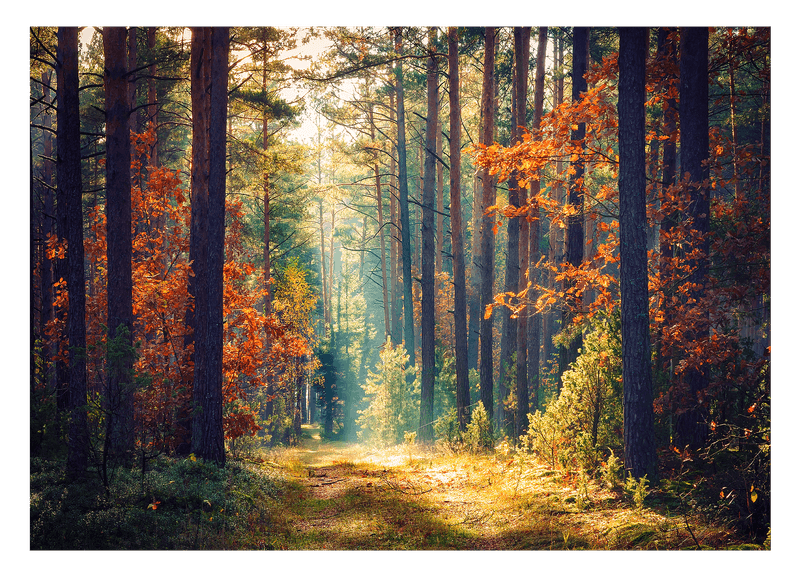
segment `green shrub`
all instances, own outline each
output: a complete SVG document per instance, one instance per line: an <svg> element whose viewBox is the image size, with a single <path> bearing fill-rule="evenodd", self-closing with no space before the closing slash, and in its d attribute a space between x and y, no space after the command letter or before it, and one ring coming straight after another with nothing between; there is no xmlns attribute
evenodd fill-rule
<svg viewBox="0 0 800 578"><path fill-rule="evenodd" d="M467 448L471 451L476 453L493 449L494 445L494 435L493 428L482 402L479 402L472 413L471 419L467 426L464 438Z"/></svg>
<svg viewBox="0 0 800 578"><path fill-rule="evenodd" d="M415 430L419 424L420 383L417 377L409 387L406 377L416 374L414 366L407 367L408 357L402 345L394 346L387 340L380 354L380 361L375 372L370 371L364 386L366 408L359 411L360 417L356 420L361 429L358 435L361 440L380 445L392 445L402 443L404 439L404 432Z"/></svg>
<svg viewBox="0 0 800 578"><path fill-rule="evenodd" d="M463 437L459 427L457 409L453 409L440 416L434 424L434 429L437 440L449 450L455 452L460 450L463 446Z"/></svg>
<svg viewBox="0 0 800 578"><path fill-rule="evenodd" d="M271 527L276 500L287 488L284 480L259 468L230 460L226 468L190 458L177 460L163 457L151 462L152 469L143 474L140 470L119 468L107 491L95 477L76 483L66 483L63 467L60 463L31 460L30 549L216 549L253 547L254 541L263 539L263 529Z"/></svg>
<svg viewBox="0 0 800 578"><path fill-rule="evenodd" d="M595 472L601 463L601 447L621 447L622 417L621 365L621 347L618 320L604 318L596 321L591 331L584 337L583 348L578 358L563 375L563 385L558 396L550 399L546 404L544 412L538 410L529 416L527 448L555 467Z"/></svg>
<svg viewBox="0 0 800 578"><path fill-rule="evenodd" d="M649 492L649 485L646 475L638 479L635 478L629 473L625 481L624 488L625 492L631 497L637 509L641 510L645 499Z"/></svg>

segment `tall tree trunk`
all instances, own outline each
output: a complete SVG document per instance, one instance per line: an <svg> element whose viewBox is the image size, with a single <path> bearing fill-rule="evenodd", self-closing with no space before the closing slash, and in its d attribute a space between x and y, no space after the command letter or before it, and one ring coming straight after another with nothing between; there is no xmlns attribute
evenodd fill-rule
<svg viewBox="0 0 800 578"><path fill-rule="evenodd" d="M443 164L438 160L436 162L436 186L437 190L436 197L437 208L436 221L436 274L441 273L443 269L444 233L444 199ZM436 141L436 149L437 159L443 158L443 140L441 120L437 118Z"/></svg>
<svg viewBox="0 0 800 578"><path fill-rule="evenodd" d="M435 154L437 141L438 115L438 67L435 54L436 28L430 28L428 37L427 80L427 119L425 135L425 154L422 206L422 288L421 315L421 347L422 367L419 438L424 442L433 442L433 421L435 366L435 280L436 246L434 235L435 171L437 163Z"/></svg>
<svg viewBox="0 0 800 578"><path fill-rule="evenodd" d="M111 460L125 463L131 460L134 447L134 410L132 374L132 330L133 326L132 291L131 153L129 127L129 104L126 45L126 29L119 27L106 27L103 31L105 63L106 123L106 186L108 293L109 368L108 373L108 437ZM118 338L116 345L111 343Z"/></svg>
<svg viewBox="0 0 800 578"><path fill-rule="evenodd" d="M206 375L195 373L195 394L199 383L201 396L194 398L199 409L194 417L196 424L192 429L200 435L192 438L194 453L206 460L212 461L221 466L225 465L222 388L223 350L224 329L223 324L223 278L224 256L227 105L227 95L229 32L227 27L215 27L205 30L205 37L210 51L208 78L208 184L207 247L207 270L205 279L207 299L207 318L197 320L206 326L204 333L207 341L203 349L207 359L203 365Z"/></svg>
<svg viewBox="0 0 800 578"><path fill-rule="evenodd" d="M485 30L485 55L481 104L483 121L480 142L488 146L492 144L494 135L494 81L496 28L488 26ZM480 327L480 382L481 400L490 419L493 419L493 389L494 385L493 368L493 352L492 317L481 314ZM493 301L495 242L493 231L494 216L483 214L480 233L481 251L480 269L481 273L481 311ZM494 205L496 194L494 179L486 168L481 172L482 188L482 205L484 209Z"/></svg>
<svg viewBox="0 0 800 578"><path fill-rule="evenodd" d="M515 343L517 355L516 362L516 386L517 408L515 437L518 438L527 432L529 407L528 358L528 315L523 312L518 321ZM528 73L530 54L530 42L531 30L528 26L514 30L514 47L517 72L514 90L517 109L517 126L513 134L515 142L521 139L526 122ZM536 247L530 247L530 229L532 225L538 227L538 205L534 201L535 212L519 219L518 282L516 292L524 290L531 275L529 252ZM519 188L519 206L525 206L528 202L526 189ZM541 39L546 37L546 28L543 33L540 28L538 61L543 61L543 56ZM539 321L537 317L530 321L534 322ZM529 217L533 219L533 223L529 223ZM538 353L538 340L535 344Z"/></svg>
<svg viewBox="0 0 800 578"><path fill-rule="evenodd" d="M156 37L157 27L147 27L147 45L152 63L149 67L148 90L148 105L147 109L148 124L152 124L154 128L158 126L158 100L156 80L157 68L155 57ZM150 163L151 169L159 166L158 149L158 139L156 138L153 143L150 153ZM159 230L163 229L163 222L160 222ZM159 218L163 220L163 216Z"/></svg>
<svg viewBox="0 0 800 578"><path fill-rule="evenodd" d="M535 312L528 320L527 327L527 342L524 344L528 352L527 367L517 369L528 373L527 386L530 392L530 408L535 412L539 404L540 372L540 345L544 316ZM530 216L532 220L529 229L529 252L528 257L529 279L534 287L540 283L540 275L535 266L540 256L541 220L538 198L540 191L540 179L535 179L529 183L531 188ZM534 112L532 122L532 131L539 130L543 110L546 50L548 32L547 27L540 27L538 32L537 61L534 89ZM525 287L525 280L521 278L520 291ZM536 297L536 291L529 295L532 299ZM523 344L519 344L519 349L523 348Z"/></svg>
<svg viewBox="0 0 800 578"><path fill-rule="evenodd" d="M545 363L549 363L554 360L556 349L552 339L557 330L557 326L561 324L561 313L560 309L552 308L544 314L543 354ZM561 70L563 63L563 40L560 30L554 37L554 66L557 71L554 75L553 90L553 105L554 109L561 105L563 100L563 74ZM548 259L551 265L558 266L563 262L564 254L564 230L552 219L549 223L548 233L549 245ZM552 197L557 201L559 207L563 206L564 200L564 188L559 184L555 184ZM551 289L556 288L555 273L547 271L546 286ZM556 175L561 175L563 168L563 164L559 157L555 164ZM531 372L528 379L531 380Z"/></svg>
<svg viewBox="0 0 800 578"><path fill-rule="evenodd" d="M483 213L482 198L482 193L479 186L479 176L476 171L473 180L472 236L471 245L470 280L471 294L468 301L468 368L477 370L478 366L481 310L480 301L481 278L480 274L481 254L480 231Z"/></svg>
<svg viewBox="0 0 800 578"><path fill-rule="evenodd" d="M376 199L378 218L378 227L380 243L380 253L382 284L382 292L385 332L385 337L388 339L391 335L390 314L388 298L388 283L385 241L381 179L378 155L376 152L374 160L374 173L376 192ZM369 111L371 138L372 142L375 142L375 127L373 107L370 105Z"/></svg>
<svg viewBox="0 0 800 578"><path fill-rule="evenodd" d="M624 453L626 470L636 478L647 475L652 484L656 475L656 463L650 354L647 243L645 129L645 66L648 50L648 28L620 28L619 73L619 94L618 105L619 121L620 271L622 324L622 352L624 403Z"/></svg>
<svg viewBox="0 0 800 578"><path fill-rule="evenodd" d="M708 28L704 27L680 28L680 110L681 170L688 174L691 182L688 215L692 220L692 227L700 241L696 247L702 255L689 261L692 271L689 280L693 285L688 297L698 302L703 302L707 292L710 219L709 191L705 182L709 177L709 169L705 162L709 157L708 112ZM683 373L688 396L686 411L678 416L676 423L676 445L680 447L689 446L696 449L703 446L707 436L706 414L708 409L700 397L709 382L709 370L707 364ZM707 309L688 330L685 336L686 341L702 340L709 333L709 319Z"/></svg>
<svg viewBox="0 0 800 578"><path fill-rule="evenodd" d="M397 138L395 138L390 163L390 208L391 222L390 251L391 273L391 313L392 341L393 345L399 345L402 341L401 306L400 298L402 281L401 276L402 268L399 263L401 253L400 244L401 239L398 197L397 160ZM395 107L395 91L393 86L389 93L390 101L390 123L397 130Z"/></svg>
<svg viewBox="0 0 800 578"><path fill-rule="evenodd" d="M404 331L405 347L409 357L409 365L413 367L416 363L415 354L413 296L411 272L411 257L410 220L408 194L407 153L405 129L405 113L402 60L398 60L395 70L397 105L397 134L399 195L401 230L401 239L403 272L403 302L405 326ZM395 36L395 49L398 54L402 52L402 28L396 28L394 32Z"/></svg>
<svg viewBox="0 0 800 578"><path fill-rule="evenodd" d="M80 138L78 59L78 30L74 27L59 27L57 51L57 96L58 100L57 117L57 170L59 202L65 205L68 274L67 285L69 300L67 320L68 324L69 364L69 435L67 463L67 475L72 479L83 476L88 465L89 441L86 410L87 396L85 305L85 293Z"/></svg>
<svg viewBox="0 0 800 578"><path fill-rule="evenodd" d="M520 356L517 345L520 321L516 316L512 318L510 309L503 307L500 311L501 323L500 364L498 390L499 394L497 419L502 431L513 438L516 434L515 417L523 407L527 417L528 401L527 383L522 393L516 386L518 375L514 379L513 390L516 396L516 410L512 407L506 412L505 401L512 389L512 381L510 377L520 361ZM527 91L521 94L520 89L527 84L528 70L530 27L515 27L513 31L514 63L512 84L511 145L515 144L521 133L519 126L525 124L526 107L525 103ZM509 218L507 225L507 247L504 288L505 293L514 293L518 291L521 274L520 254L524 252L527 260L528 224L526 218ZM526 203L527 195L525 190L519 190L518 175L515 171L509 180L509 205L516 208ZM524 238L525 248L520 247ZM525 236L520 236L524 227ZM512 352L516 353L516 357L512 359ZM527 374L522 378L527 382Z"/></svg>
<svg viewBox="0 0 800 578"><path fill-rule="evenodd" d="M456 27L448 27L448 65L450 118L449 116L450 194L451 240L453 259L454 299L454 325L456 372L456 398L457 412L460 430L465 431L469 416L470 397L467 360L466 284L461 199L461 116L458 47L458 35Z"/></svg>
<svg viewBox="0 0 800 578"><path fill-rule="evenodd" d="M264 268L264 286L265 290L264 307L264 314L267 318L272 313L272 291L270 283L271 273L270 248L271 235L270 222L270 175L268 155L269 139L268 123L269 119L268 108L265 106L262 116L262 148L264 156L265 166L263 177L264 228L263 248ZM262 91L266 94L267 90L268 74L267 59L264 58L262 73ZM265 27L262 31L262 41L265 51L268 44ZM267 347L269 346L269 338L266 339Z"/></svg>
<svg viewBox="0 0 800 578"><path fill-rule="evenodd" d="M663 143L662 149L661 176L659 186L659 197L662 207L667 204L668 189L675 183L677 156L677 116L678 112L676 99L668 94L662 104L662 132L670 138ZM664 216L660 222L659 241L659 276L665 280L670 274L671 262L674 251L670 236L679 216L676 211ZM665 61L664 70L671 70L678 67L678 56L675 43L676 28L666 28L662 27L658 29L657 46L658 58ZM663 369L666 364L670 380L673 374L669 367L672 354L658 346L658 363ZM663 318L659 333L671 325L672 309L664 306L662 300ZM663 81L663 90L667 91L680 79L670 73Z"/></svg>
<svg viewBox="0 0 800 578"><path fill-rule="evenodd" d="M200 414L201 402L205 396L205 382L207 355L206 319L208 319L208 295L207 288L208 266L208 233L207 229L209 205L209 167L208 134L209 112L206 106L209 82L210 35L206 35L206 28L192 28L190 74L191 86L192 127L191 217L189 257L192 265L192 274L189 278L189 294L192 305L187 312L187 324L191 329L191 341L193 345L193 368L192 401L189 416L191 431L189 442L195 454L202 437Z"/></svg>
<svg viewBox="0 0 800 578"><path fill-rule="evenodd" d="M568 202L573 212L568 218L566 249L566 261L575 268L582 264L584 253L584 200L583 189L584 161L582 157L584 148L583 140L585 136L585 123L579 123L571 133L571 140L580 144L580 149L577 153L577 159L572 164L572 173L569 180L569 197ZM573 103L579 102L582 93L588 89L584 75L587 69L589 41L589 29L584 27L575 27L573 31L572 99ZM582 345L582 338L579 334L568 345L561 348L560 371L561 376L578 357L578 352ZM574 314L572 308L577 306L581 301L577 300L573 303L568 303L562 316L562 331L570 328ZM565 293L572 285L572 281L565 281ZM559 376L559 387L563 381Z"/></svg>
<svg viewBox="0 0 800 578"><path fill-rule="evenodd" d="M54 198L52 189L53 183L53 139L49 130L52 124L52 120L50 108L52 104L50 89L51 81L51 71L42 72L42 81L44 93L42 125L46 128L42 131L43 149L42 179L45 185L41 188L43 200L41 206L41 235L40 242L42 246L40 262L41 266L40 286L41 310L39 321L39 335L42 339L42 361L43 383L49 384L51 380L51 369L50 365L55 353L45 339L45 327L53 318L54 313L53 304L53 263L43 245L53 232ZM68 399L65 399L64 408L68 407Z"/></svg>
<svg viewBox="0 0 800 578"><path fill-rule="evenodd" d="M321 275L323 316L324 334L329 337L330 325L328 302L329 301L328 294L330 290L327 285L327 276L325 240L324 229L324 219L323 200L320 196L319 203L319 225L320 231Z"/></svg>

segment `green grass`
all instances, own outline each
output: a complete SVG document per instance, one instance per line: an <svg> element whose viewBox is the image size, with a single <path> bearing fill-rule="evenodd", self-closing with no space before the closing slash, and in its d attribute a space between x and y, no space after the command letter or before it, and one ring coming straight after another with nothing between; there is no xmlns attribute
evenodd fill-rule
<svg viewBox="0 0 800 578"><path fill-rule="evenodd" d="M582 481L580 476L549 468L526 455L444 453L422 446L407 447L375 448L322 440L311 431L301 447L263 452L248 462L231 460L225 469L189 459L159 458L143 477L140 470L118 470L107 492L95 478L68 485L64 479L63 463L32 458L30 492L31 549L124 549L459 550L750 549L763 547L749 543L700 509L686 511L687 484L665 480L649 494L640 510L619 490L610 490L599 480Z"/></svg>

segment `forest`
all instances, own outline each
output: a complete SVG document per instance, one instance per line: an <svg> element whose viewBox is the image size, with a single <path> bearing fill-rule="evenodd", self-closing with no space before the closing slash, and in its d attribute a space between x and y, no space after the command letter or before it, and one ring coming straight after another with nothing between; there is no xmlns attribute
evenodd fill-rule
<svg viewBox="0 0 800 578"><path fill-rule="evenodd" d="M31 27L29 31L29 334L30 550L771 550L771 32L769 27Z"/></svg>

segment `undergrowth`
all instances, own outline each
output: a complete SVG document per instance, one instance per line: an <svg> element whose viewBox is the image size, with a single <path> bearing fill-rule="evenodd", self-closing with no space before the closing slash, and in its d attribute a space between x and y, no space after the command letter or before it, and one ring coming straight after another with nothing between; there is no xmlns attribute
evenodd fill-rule
<svg viewBox="0 0 800 578"><path fill-rule="evenodd" d="M66 483L62 464L35 458L31 460L30 491L30 549L252 549L269 547L276 533L284 530L280 515L280 499L292 486L285 476L254 465L232 461L224 470L191 457L187 459L158 458L146 473L136 470L120 470L106 492L98 478L89 477L81 482Z"/></svg>

